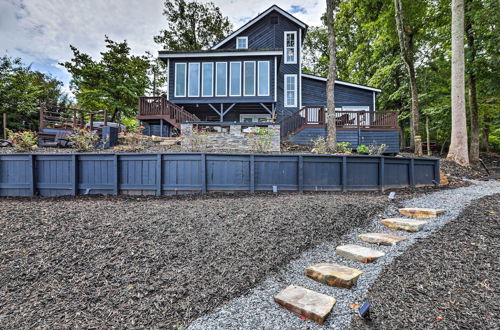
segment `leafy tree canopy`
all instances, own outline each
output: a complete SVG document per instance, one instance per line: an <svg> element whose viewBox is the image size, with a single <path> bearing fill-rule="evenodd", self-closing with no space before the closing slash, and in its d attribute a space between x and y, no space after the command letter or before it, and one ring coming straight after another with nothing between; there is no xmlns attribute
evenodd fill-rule
<svg viewBox="0 0 500 330"><path fill-rule="evenodd" d="M155 42L162 45L167 50L199 50L212 47L226 36L232 31L232 25L227 17L222 15L220 9L211 2L203 3L195 1L177 0L166 0L164 3L164 9L163 14L167 21L166 29L160 31L160 34L154 37Z"/></svg>
<svg viewBox="0 0 500 330"><path fill-rule="evenodd" d="M152 84L147 73L151 70L150 61L146 55L142 56L131 55L129 46L126 41L114 42L105 35L106 51L101 52L101 60L94 60L87 54L80 52L75 46L69 46L73 52L73 58L69 61L61 63L72 75L71 88L82 108L89 110L98 110L107 109L112 115L111 119L115 120L119 114L129 117L136 115L138 97L143 96Z"/></svg>

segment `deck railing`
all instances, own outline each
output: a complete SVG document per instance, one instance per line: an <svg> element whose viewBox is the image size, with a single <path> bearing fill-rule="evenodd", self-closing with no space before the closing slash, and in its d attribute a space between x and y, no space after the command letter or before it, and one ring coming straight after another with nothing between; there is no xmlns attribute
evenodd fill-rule
<svg viewBox="0 0 500 330"><path fill-rule="evenodd" d="M352 111L338 110L335 113L337 129L367 129L390 130L398 129L398 111ZM284 137L295 132L305 127L322 127L326 126L327 118L327 112L325 107L317 106L307 106L283 119L280 124L281 126L281 136Z"/></svg>
<svg viewBox="0 0 500 330"><path fill-rule="evenodd" d="M152 116L167 116L174 120L175 122L180 123L190 121L199 121L200 119L195 115L185 110L179 106L169 101L164 97L160 96L161 97L139 97L139 116L143 117Z"/></svg>

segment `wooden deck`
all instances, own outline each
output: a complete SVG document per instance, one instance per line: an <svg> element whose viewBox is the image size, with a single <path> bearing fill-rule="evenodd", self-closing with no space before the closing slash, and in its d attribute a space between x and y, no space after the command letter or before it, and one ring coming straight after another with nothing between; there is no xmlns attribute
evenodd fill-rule
<svg viewBox="0 0 500 330"><path fill-rule="evenodd" d="M139 112L137 119L142 121L151 120L162 120L179 129L182 122L199 121L201 120L195 115L172 103L165 98L166 97L139 97Z"/></svg>
<svg viewBox="0 0 500 330"><path fill-rule="evenodd" d="M337 130L376 130L380 131L387 130L393 131L398 129L398 111L343 111L337 110L335 113ZM281 129L281 136L284 137L295 134L306 128L312 127L325 128L327 119L326 116L326 109L321 106L307 106L280 121Z"/></svg>

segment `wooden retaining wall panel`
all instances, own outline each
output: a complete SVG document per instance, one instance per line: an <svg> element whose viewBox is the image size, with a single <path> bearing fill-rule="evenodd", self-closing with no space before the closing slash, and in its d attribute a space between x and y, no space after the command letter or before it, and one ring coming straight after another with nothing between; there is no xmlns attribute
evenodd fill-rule
<svg viewBox="0 0 500 330"><path fill-rule="evenodd" d="M366 190L378 186L379 159L378 157L355 158L349 157L347 159L347 188L355 190Z"/></svg>
<svg viewBox="0 0 500 330"><path fill-rule="evenodd" d="M78 183L77 183L78 194L112 194L115 186L115 178L114 155L78 155L76 170Z"/></svg>
<svg viewBox="0 0 500 330"><path fill-rule="evenodd" d="M232 190L237 191L250 189L250 156L228 157L221 155L206 155L206 189L209 191L223 191Z"/></svg>
<svg viewBox="0 0 500 330"><path fill-rule="evenodd" d="M384 170L384 185L387 187L404 187L410 185L410 178L409 174L410 166L410 160L402 158L389 159L385 159Z"/></svg>
<svg viewBox="0 0 500 330"><path fill-rule="evenodd" d="M156 190L156 172L157 154L142 154L132 155L128 154L126 155L120 155L119 168L119 188L125 190Z"/></svg>
<svg viewBox="0 0 500 330"><path fill-rule="evenodd" d="M439 170L433 164L426 161L421 161L416 158L414 162L414 166L415 186L423 186L437 184L438 180L435 180L436 176L439 177ZM437 174L436 172L437 169Z"/></svg>
<svg viewBox="0 0 500 330"><path fill-rule="evenodd" d="M298 190L298 156L276 156L271 155L267 156L255 156L255 190L272 190L273 186L277 186L278 191L287 190Z"/></svg>
<svg viewBox="0 0 500 330"><path fill-rule="evenodd" d="M36 161L35 166L35 185L40 196L51 196L72 195L73 183L71 170L72 166L72 155L36 155L35 158Z"/></svg>
<svg viewBox="0 0 500 330"><path fill-rule="evenodd" d="M161 174L162 190L167 194L176 194L186 192L201 192L203 187L202 182L202 173L201 154L168 154L163 156L162 165L162 176Z"/></svg>
<svg viewBox="0 0 500 330"><path fill-rule="evenodd" d="M342 187L341 176L342 166L342 158L318 157L304 157L303 170L303 189L309 191L340 190Z"/></svg>
<svg viewBox="0 0 500 330"><path fill-rule="evenodd" d="M31 155L0 155L0 196L31 196L30 186L30 180L33 176L30 172L30 163Z"/></svg>

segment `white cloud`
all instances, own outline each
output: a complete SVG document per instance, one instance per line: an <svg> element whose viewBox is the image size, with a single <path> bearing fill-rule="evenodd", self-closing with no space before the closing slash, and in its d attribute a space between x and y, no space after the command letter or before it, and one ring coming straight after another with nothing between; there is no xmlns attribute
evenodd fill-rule
<svg viewBox="0 0 500 330"><path fill-rule="evenodd" d="M20 57L27 63L33 63L33 68L50 73L67 83L70 75L57 63L69 60L72 54L69 48L70 43L82 51L96 57L103 51L105 34L115 41L127 40L134 54L144 54L145 50L155 54L159 47L153 42L153 38L166 24L162 15L163 1L159 0L1 0L0 5L0 53L6 52L11 56ZM255 0L215 0L216 5L220 7L223 14L228 16L236 28L269 7L272 3ZM318 25L325 8L325 1L314 0L304 5L293 0L281 0L274 2L285 10L290 10L293 5L302 7L306 10L299 10L293 15L310 25Z"/></svg>

